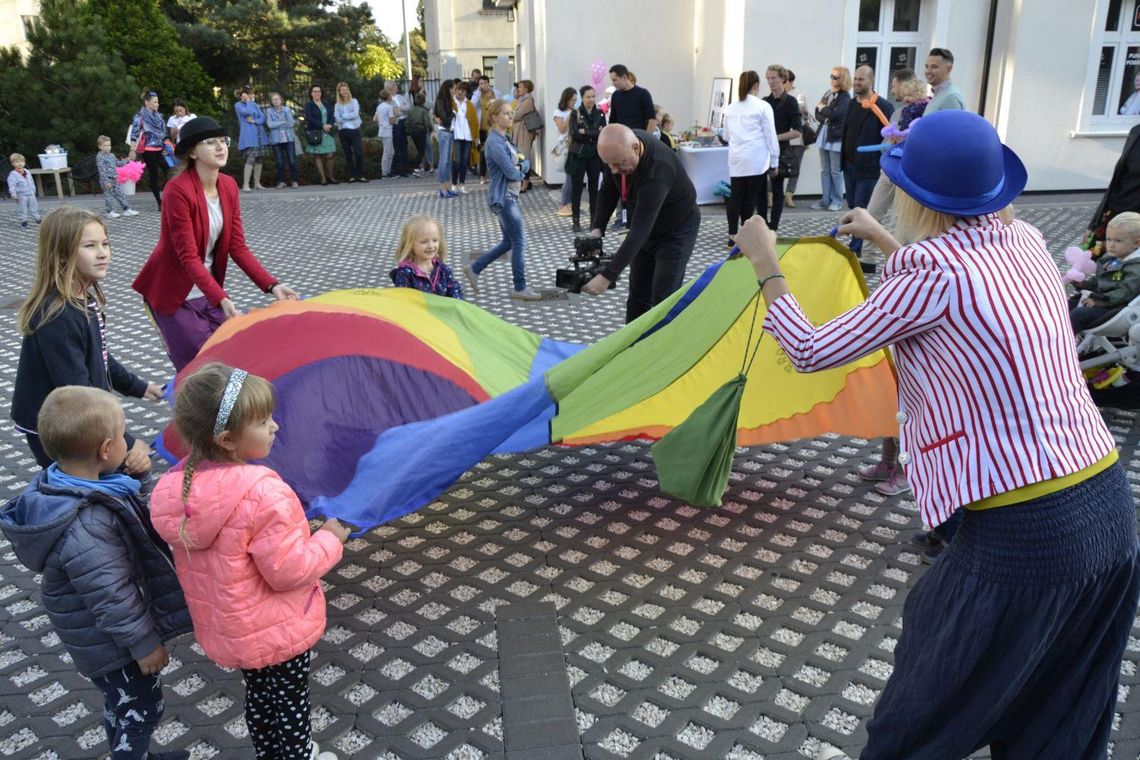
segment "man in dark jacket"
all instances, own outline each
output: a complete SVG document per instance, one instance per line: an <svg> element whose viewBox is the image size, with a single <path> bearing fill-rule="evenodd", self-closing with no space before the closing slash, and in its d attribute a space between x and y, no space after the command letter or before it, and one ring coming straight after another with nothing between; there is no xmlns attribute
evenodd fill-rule
<svg viewBox="0 0 1140 760"><path fill-rule="evenodd" d="M861 66L854 72L853 87L855 95L850 104L844 127L841 161L846 187L847 200L849 208L866 208L868 204L879 176L881 154L877 152L860 153L856 150L861 146L871 146L882 144L881 130L888 125L894 109L889 101L873 92L874 70L868 66ZM862 239L854 238L850 246L858 255L861 251Z"/></svg>
<svg viewBox="0 0 1140 760"><path fill-rule="evenodd" d="M138 495L139 481L115 472L127 454L122 406L108 392L89 387L65 386L52 391L44 403L37 421L41 442L56 463L38 475L22 495L0 509L0 527L22 564L41 575L41 597L47 616L78 670L104 692L104 722L113 758L150 758L156 760L185 760L189 752L148 753L150 738L163 714L162 686L159 673L169 660L164 643L193 629L167 546L154 533Z"/></svg>
<svg viewBox="0 0 1140 760"><path fill-rule="evenodd" d="M619 199L623 201L622 222L628 223L629 232L607 267L582 288L583 293L597 295L605 291L626 266L630 266L626 321L630 322L673 293L683 284L687 263L696 241L700 220L695 189L675 153L644 130L632 130L622 124L610 124L599 133L598 155L611 172L603 181L593 219L591 235L602 236Z"/></svg>

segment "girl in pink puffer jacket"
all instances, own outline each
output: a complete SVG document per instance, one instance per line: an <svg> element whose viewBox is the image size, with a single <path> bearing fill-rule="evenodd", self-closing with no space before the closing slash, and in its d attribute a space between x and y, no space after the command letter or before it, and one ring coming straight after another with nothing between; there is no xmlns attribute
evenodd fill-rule
<svg viewBox="0 0 1140 760"><path fill-rule="evenodd" d="M297 495L271 468L247 463L268 456L278 427L272 417L275 401L272 387L266 380L217 363L208 364L183 381L176 396L175 424L190 454L158 481L151 498L151 519L156 530L174 549L176 573L182 586L198 640L207 656L220 666L241 668L246 684L245 717L257 757L293 760L336 760L333 752L320 753L311 739L308 680L310 651L325 629L326 613L320 580L341 558L349 530L333 518L312 534Z"/></svg>

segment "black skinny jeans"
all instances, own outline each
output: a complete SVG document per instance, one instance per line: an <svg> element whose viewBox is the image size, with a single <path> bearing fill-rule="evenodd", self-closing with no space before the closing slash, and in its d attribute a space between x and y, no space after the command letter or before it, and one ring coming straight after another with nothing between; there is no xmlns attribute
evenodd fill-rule
<svg viewBox="0 0 1140 760"><path fill-rule="evenodd" d="M147 170L148 183L157 203L161 208L161 192L162 186L159 180L159 172L165 175L168 168L162 151L143 151L141 155Z"/></svg>
<svg viewBox="0 0 1140 760"><path fill-rule="evenodd" d="M364 178L364 166L362 152L362 141L360 129L340 129L339 134L345 156L347 173L352 178Z"/></svg>
<svg viewBox="0 0 1140 760"><path fill-rule="evenodd" d="M600 179L602 172L602 164L599 156L595 155L590 157L578 159L575 169L570 176L571 182L571 194L572 216L573 221L577 223L580 221L580 211L584 179L588 189L591 216L597 205L597 198Z"/></svg>
<svg viewBox="0 0 1140 760"><path fill-rule="evenodd" d="M766 195L768 172L762 174L742 176L734 176L730 177L731 192L726 204L726 209L728 221L728 233L730 237L735 236L739 227L755 213L766 219L767 215L767 199Z"/></svg>

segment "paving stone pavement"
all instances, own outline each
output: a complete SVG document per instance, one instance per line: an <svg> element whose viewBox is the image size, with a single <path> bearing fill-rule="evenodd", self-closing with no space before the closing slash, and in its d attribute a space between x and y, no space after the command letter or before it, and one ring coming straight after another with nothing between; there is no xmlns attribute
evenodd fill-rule
<svg viewBox="0 0 1140 760"><path fill-rule="evenodd" d="M919 526L912 500L879 496L853 470L878 455L875 441L826 436L739 451L724 508L699 510L659 493L647 446L641 443L542 450L483 461L433 504L347 544L344 561L325 578L330 620L313 662L313 726L322 747L351 758L765 758L772 760L811 757L821 739L856 750L865 739L865 723L891 671L903 600L924 569L908 540ZM496 243L499 229L479 186L456 200L439 200L430 181L400 181L241 195L249 245L275 274L308 295L337 288L384 285L402 220L412 213L430 213L442 220L453 257ZM19 565L6 541L0 546L0 757L41 759L103 757L104 743L98 692L74 672L39 603L36 576ZM214 667L188 637L175 645L165 676L168 700L154 749L189 748L194 758L249 758L239 673ZM171 374L157 335L129 284L157 237L157 214L149 196L138 195L141 216L109 222L115 258L108 281L110 345L122 362L160 383ZM505 260L487 269L475 303L524 327L564 340L593 341L621 325L624 285L604 297L521 304L508 301L509 267ZM0 408L8 409L19 348L13 311L31 279L35 235L16 226L12 202L0 205ZM554 269L572 249L568 219L555 217L556 199L542 187L521 198L530 244L526 262L532 286L552 286ZM1088 199L1028 198L1019 213L1044 231L1056 256L1079 233L1094 203ZM1125 655L1112 756L1140 756L1140 699L1133 698L1140 648L1138 635ZM22 440L9 428L0 439L0 497L20 492L35 468ZM720 207L707 207L690 275L724 254L724 219ZM1140 479L1135 412L1104 410L1134 484ZM168 420L165 408L131 399L124 402L132 431L153 438ZM784 235L823 234L835 216L797 209L785 215ZM240 307L260 306L266 299L233 267L227 284ZM546 643L532 650L549 678L529 678L517 662L536 637ZM550 712L538 714L527 698L545 699Z"/></svg>

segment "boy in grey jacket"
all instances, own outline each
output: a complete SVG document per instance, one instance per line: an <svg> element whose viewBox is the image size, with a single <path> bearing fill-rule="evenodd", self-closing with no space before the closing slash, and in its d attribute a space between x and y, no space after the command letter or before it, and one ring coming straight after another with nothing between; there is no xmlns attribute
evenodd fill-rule
<svg viewBox="0 0 1140 760"><path fill-rule="evenodd" d="M49 394L39 414L38 428L42 444L55 461L31 483L23 494L0 509L0 526L21 563L42 575L41 596L48 618L79 671L103 691L105 699L104 723L112 760L186 760L189 752L150 753L150 738L164 712L160 671L170 661L163 643L193 629L167 546L153 532L146 509L138 498L139 482L116 471L126 455L124 414L117 400L105 391L91 387L63 386Z"/></svg>
<svg viewBox="0 0 1140 760"><path fill-rule="evenodd" d="M97 138L98 153L96 155L96 163L100 185L103 190L107 218L113 219L122 216L127 217L136 215L140 212L131 209L119 183L116 168L126 165L127 159L118 159L112 152L112 142L109 136L102 135ZM121 214L116 210L112 201L117 202L122 210Z"/></svg>
<svg viewBox="0 0 1140 760"><path fill-rule="evenodd" d="M22 154L12 153L9 159L13 169L7 177L8 192L18 203L18 217L22 228L28 228L28 221L29 215L38 225L42 220L38 207L34 179L30 172L26 170L26 159Z"/></svg>
<svg viewBox="0 0 1140 760"><path fill-rule="evenodd" d="M1131 301L1140 294L1140 214L1133 212L1124 212L1113 217L1107 224L1105 245L1106 251L1097 262L1096 273L1077 285L1078 294L1070 300L1070 319L1075 332L1080 332L1102 323L1123 309Z"/></svg>

